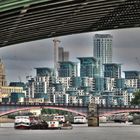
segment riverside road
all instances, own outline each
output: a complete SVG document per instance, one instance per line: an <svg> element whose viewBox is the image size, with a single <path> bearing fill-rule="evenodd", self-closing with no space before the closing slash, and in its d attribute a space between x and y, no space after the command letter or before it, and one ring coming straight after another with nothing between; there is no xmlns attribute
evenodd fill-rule
<svg viewBox="0 0 140 140"><path fill-rule="evenodd" d="M140 126L138 125L134 125L126 123L127 124L121 123L110 123L106 124L101 124L100 127L89 127L86 125L73 125L73 129L71 130L16 130L12 127L0 127L0 140L139 140L140 138Z"/></svg>

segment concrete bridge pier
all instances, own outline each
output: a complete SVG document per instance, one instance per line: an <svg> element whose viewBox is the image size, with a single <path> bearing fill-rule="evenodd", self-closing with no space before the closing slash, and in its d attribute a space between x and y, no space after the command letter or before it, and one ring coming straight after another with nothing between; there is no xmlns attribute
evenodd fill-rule
<svg viewBox="0 0 140 140"><path fill-rule="evenodd" d="M99 125L99 121L98 117L96 117L92 116L94 117L89 117L88 120L88 126L91 127L98 127Z"/></svg>
<svg viewBox="0 0 140 140"><path fill-rule="evenodd" d="M88 107L88 126L91 127L99 127L99 116L98 105L94 103L90 103Z"/></svg>

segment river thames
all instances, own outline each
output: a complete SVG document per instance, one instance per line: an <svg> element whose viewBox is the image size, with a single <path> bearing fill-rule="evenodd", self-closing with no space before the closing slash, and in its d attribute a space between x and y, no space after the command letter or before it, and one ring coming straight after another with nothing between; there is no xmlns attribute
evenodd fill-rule
<svg viewBox="0 0 140 140"><path fill-rule="evenodd" d="M12 127L0 127L0 140L139 140L140 138L140 126L138 125L127 124L121 123L111 123L107 124L101 124L100 127L89 127L86 125L73 125L73 129L71 130L16 130Z"/></svg>

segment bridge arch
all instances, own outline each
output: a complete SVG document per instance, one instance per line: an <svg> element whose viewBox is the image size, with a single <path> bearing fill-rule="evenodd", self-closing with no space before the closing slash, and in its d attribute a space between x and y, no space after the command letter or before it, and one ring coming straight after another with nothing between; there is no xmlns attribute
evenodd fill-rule
<svg viewBox="0 0 140 140"><path fill-rule="evenodd" d="M87 116L85 113L79 112L75 110L65 108L57 107L53 107L49 106L47 107L26 107L14 109L0 113L0 117L6 115L17 112L22 111L30 110L35 109L42 109L40 108L52 109L65 111L78 114L83 116Z"/></svg>
<svg viewBox="0 0 140 140"><path fill-rule="evenodd" d="M126 109L128 110L123 110L111 111L98 115L101 116L109 116L114 114L123 113L127 113L136 112L140 112L140 109L129 109L131 110Z"/></svg>

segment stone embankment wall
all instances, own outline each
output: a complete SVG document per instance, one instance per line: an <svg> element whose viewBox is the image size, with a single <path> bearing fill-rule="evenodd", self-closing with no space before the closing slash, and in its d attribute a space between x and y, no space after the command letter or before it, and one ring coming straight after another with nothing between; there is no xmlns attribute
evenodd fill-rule
<svg viewBox="0 0 140 140"><path fill-rule="evenodd" d="M12 119L0 117L0 123L13 123L14 121L14 119Z"/></svg>

